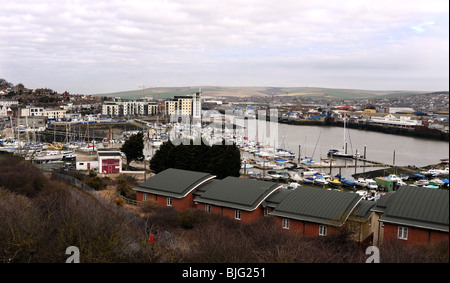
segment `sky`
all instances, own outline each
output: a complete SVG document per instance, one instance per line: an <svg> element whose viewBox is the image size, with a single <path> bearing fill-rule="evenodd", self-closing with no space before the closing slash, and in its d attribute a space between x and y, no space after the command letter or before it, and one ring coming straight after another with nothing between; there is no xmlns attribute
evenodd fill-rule
<svg viewBox="0 0 450 283"><path fill-rule="evenodd" d="M32 89L46 87L61 92L92 94L136 90L142 87L207 86L237 86L316 87L379 90L449 91L449 0L301 0L146 0L98 0L94 1L76 0L0 0L0 77L14 84L21 83Z"/></svg>

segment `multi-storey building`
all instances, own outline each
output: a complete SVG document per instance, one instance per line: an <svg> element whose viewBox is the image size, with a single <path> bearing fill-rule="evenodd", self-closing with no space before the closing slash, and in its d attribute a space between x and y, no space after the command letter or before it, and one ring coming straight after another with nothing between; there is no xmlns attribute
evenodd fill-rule
<svg viewBox="0 0 450 283"><path fill-rule="evenodd" d="M186 115L191 116L194 118L201 118L201 90L190 96L176 96L169 100L165 101L165 113L167 116L174 115Z"/></svg>
<svg viewBox="0 0 450 283"><path fill-rule="evenodd" d="M112 116L149 116L156 115L158 111L158 107L156 102L150 101L146 99L124 100L119 98L115 98L114 101L105 101L102 106L102 114Z"/></svg>

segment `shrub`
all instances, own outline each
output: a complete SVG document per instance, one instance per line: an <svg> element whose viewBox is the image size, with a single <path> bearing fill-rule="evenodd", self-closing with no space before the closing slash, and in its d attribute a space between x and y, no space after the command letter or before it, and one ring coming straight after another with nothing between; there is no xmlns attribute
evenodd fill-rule
<svg viewBox="0 0 450 283"><path fill-rule="evenodd" d="M95 176L86 181L85 184L92 188L96 190L101 190L106 188L106 184L103 180L103 179L97 176Z"/></svg>
<svg viewBox="0 0 450 283"><path fill-rule="evenodd" d="M143 213L150 213L156 211L157 205L155 200L151 199L147 199L147 200L140 202L139 205L140 211Z"/></svg>
<svg viewBox="0 0 450 283"><path fill-rule="evenodd" d="M206 217L206 216L205 212L195 209L190 209L182 211L178 217L177 223L183 228L186 229L192 229L195 225L204 221Z"/></svg>
<svg viewBox="0 0 450 283"><path fill-rule="evenodd" d="M120 198L116 198L115 201L114 201L117 206L122 207L125 203L124 199Z"/></svg>
<svg viewBox="0 0 450 283"><path fill-rule="evenodd" d="M47 179L38 168L33 165L23 161L16 157L10 156L0 160L0 185L6 189L17 193L31 197L37 195L40 191L51 188Z"/></svg>

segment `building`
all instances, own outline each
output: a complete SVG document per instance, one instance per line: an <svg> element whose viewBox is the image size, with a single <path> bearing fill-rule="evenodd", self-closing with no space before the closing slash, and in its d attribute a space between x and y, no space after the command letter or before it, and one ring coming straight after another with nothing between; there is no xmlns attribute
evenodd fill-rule
<svg viewBox="0 0 450 283"><path fill-rule="evenodd" d="M228 177L222 180L215 180L199 188L194 199L197 209L203 210L209 213L214 213L237 220L245 222L250 222L264 216L264 206L262 205L266 198L278 190L282 186L276 183L250 179L233 177Z"/></svg>
<svg viewBox="0 0 450 283"><path fill-rule="evenodd" d="M122 154L119 150L113 149L97 149L97 155L91 155L80 157L82 156L77 156L76 166L76 170L80 170L93 171L100 173L108 174L121 173L122 171Z"/></svg>
<svg viewBox="0 0 450 283"><path fill-rule="evenodd" d="M138 188L133 188L136 192L136 197L137 201L154 200L158 206L165 206L172 207L178 210L182 210L194 207L193 197L193 191L199 187L215 178L216 177L208 173L196 172L177 169L167 169L150 178L141 184Z"/></svg>
<svg viewBox="0 0 450 283"><path fill-rule="evenodd" d="M48 119L53 120L59 120L65 118L65 117L67 110L61 109L45 109L43 115L46 116Z"/></svg>
<svg viewBox="0 0 450 283"><path fill-rule="evenodd" d="M398 241L409 245L420 244L428 244L437 243L449 239L449 191L409 186L402 186L396 191L390 192L384 196L375 204L371 210L376 213L376 217L379 219L374 238L376 245L381 244L386 241Z"/></svg>
<svg viewBox="0 0 450 283"><path fill-rule="evenodd" d="M33 117L37 116L37 117L41 116L45 116L46 117L50 120L59 120L65 118L65 117L67 110L63 109L46 109L42 107L34 107L28 106L20 109L20 116L23 117Z"/></svg>
<svg viewBox="0 0 450 283"><path fill-rule="evenodd" d="M99 174L100 173L108 174L117 173L121 173L122 171L122 154L119 150L113 149L97 149L98 167Z"/></svg>
<svg viewBox="0 0 450 283"><path fill-rule="evenodd" d="M337 232L339 228L343 226L356 207L362 199L358 194L352 194L344 193L332 190L324 190L319 188L307 187L301 187L288 193L280 198L277 205L270 214L277 217L281 228L302 236L325 236ZM273 199L268 201L274 203Z"/></svg>
<svg viewBox="0 0 450 283"><path fill-rule="evenodd" d="M15 105L16 106L18 105L18 101L14 99L0 99L0 117L6 117L10 115L12 111L11 108L11 106Z"/></svg>
<svg viewBox="0 0 450 283"><path fill-rule="evenodd" d="M17 122L19 126L19 128L23 128L26 132L42 132L46 130L47 126L47 117L43 116L26 116L24 117L19 117L17 118Z"/></svg>
<svg viewBox="0 0 450 283"><path fill-rule="evenodd" d="M165 101L165 116L178 115L187 115L199 119L201 118L202 105L201 98L201 90L190 96L176 96L173 98Z"/></svg>
<svg viewBox="0 0 450 283"><path fill-rule="evenodd" d="M113 117L139 116L150 116L158 114L158 106L156 102L146 99L141 99L127 100L115 97L113 101L105 101L102 105L102 115L105 115Z"/></svg>
<svg viewBox="0 0 450 283"><path fill-rule="evenodd" d="M430 244L448 240L449 226L449 191L417 187L403 186L396 191L389 192L376 202L363 200L360 195L304 186L301 186L294 190L283 189L276 183L244 178L228 177L219 181L212 174L175 169L168 169L153 176L136 188L137 201L154 200L158 206L166 206L181 210L194 208L244 222L251 222L261 217L275 217L275 223L286 232L301 236L312 237L327 236L337 233L342 229L349 229L354 240L372 245L379 245L386 241L399 241L409 244Z"/></svg>
<svg viewBox="0 0 450 283"><path fill-rule="evenodd" d="M391 114L386 115L388 116L380 117L376 116L372 116L368 119L365 121L370 124L374 124L379 125L392 127L409 128L414 128L415 126L419 126L421 125L421 121L411 119L411 117L402 116L399 118Z"/></svg>
<svg viewBox="0 0 450 283"><path fill-rule="evenodd" d="M44 115L45 109L42 107L32 107L28 106L24 108L21 108L20 111L20 115L21 117L40 116L46 116Z"/></svg>

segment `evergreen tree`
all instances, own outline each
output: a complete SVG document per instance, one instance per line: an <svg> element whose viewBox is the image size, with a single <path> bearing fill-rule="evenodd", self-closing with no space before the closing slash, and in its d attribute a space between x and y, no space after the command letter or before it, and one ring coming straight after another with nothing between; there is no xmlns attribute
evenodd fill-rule
<svg viewBox="0 0 450 283"><path fill-rule="evenodd" d="M144 133L140 132L136 134L134 134L127 139L121 148L121 151L126 155L127 161L127 169L129 168L129 164L134 160L135 161L140 161L144 160L143 149L144 149L143 134Z"/></svg>
<svg viewBox="0 0 450 283"><path fill-rule="evenodd" d="M162 145L150 161L150 167L154 172L158 173L169 168L173 168L200 172L204 172L216 175L219 180L228 176L234 176L239 177L241 164L240 159L240 153L239 148L235 145L225 145L224 141L221 145L208 146L202 141L200 145L193 145L192 140L189 146L182 144L175 146L169 141Z"/></svg>

